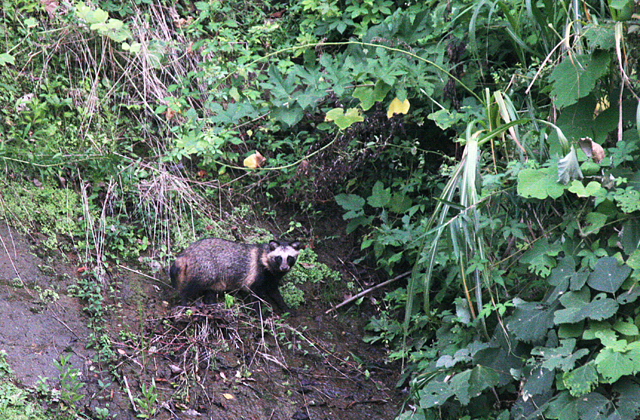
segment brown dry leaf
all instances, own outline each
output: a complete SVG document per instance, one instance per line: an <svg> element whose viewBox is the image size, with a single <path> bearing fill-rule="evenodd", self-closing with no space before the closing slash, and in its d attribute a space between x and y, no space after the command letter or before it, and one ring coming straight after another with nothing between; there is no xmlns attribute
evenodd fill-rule
<svg viewBox="0 0 640 420"><path fill-rule="evenodd" d="M578 142L580 146L583 151L588 157L592 158L595 163L600 163L604 158L605 154L604 150L601 145L595 142L589 137L583 137Z"/></svg>
<svg viewBox="0 0 640 420"><path fill-rule="evenodd" d="M173 374L178 374L183 372L183 369L176 365L170 364L169 367Z"/></svg>
<svg viewBox="0 0 640 420"><path fill-rule="evenodd" d="M245 159L243 163L245 167L252 168L250 169L255 169L260 167L266 162L266 158L263 157L260 153L256 151L256 152Z"/></svg>
<svg viewBox="0 0 640 420"><path fill-rule="evenodd" d="M60 4L55 0L41 0L40 2L41 4L45 10L49 15L53 15Z"/></svg>

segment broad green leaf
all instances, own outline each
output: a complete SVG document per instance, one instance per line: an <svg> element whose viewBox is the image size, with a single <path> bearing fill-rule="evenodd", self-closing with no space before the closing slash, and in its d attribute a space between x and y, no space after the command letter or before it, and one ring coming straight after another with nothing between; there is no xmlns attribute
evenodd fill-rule
<svg viewBox="0 0 640 420"><path fill-rule="evenodd" d="M587 395L582 396L578 399L577 404L579 415L581 420L604 420L605 418L608 420L614 420L618 417L614 415L610 417L605 416L609 413L611 407L611 403L609 399L603 395L597 392L592 392ZM625 419L617 419L620 420L627 420Z"/></svg>
<svg viewBox="0 0 640 420"><path fill-rule="evenodd" d="M640 413L640 386L633 379L622 379L613 384L613 390L617 397L617 410L621 419L636 419Z"/></svg>
<svg viewBox="0 0 640 420"><path fill-rule="evenodd" d="M609 132L616 129L618 118L618 107L611 107L600 113L594 118L595 111L597 107L598 101L594 95L590 95L585 98L581 98L577 103L564 109L558 118L557 125L565 135L567 140L571 143L578 142L587 132L598 143L603 143L606 139ZM550 156L564 154L562 142L558 138L558 133L554 130L550 134L548 140L550 147Z"/></svg>
<svg viewBox="0 0 640 420"><path fill-rule="evenodd" d="M614 330L625 336L636 336L640 334L639 330L635 323L630 319L628 321L624 321L618 318L613 326Z"/></svg>
<svg viewBox="0 0 640 420"><path fill-rule="evenodd" d="M583 329L582 339L587 340L594 340L599 338L603 341L610 340L615 341L617 338L615 331L613 331L609 322L604 321L600 322L596 321L591 321L587 329ZM605 339L606 336L610 337Z"/></svg>
<svg viewBox="0 0 640 420"><path fill-rule="evenodd" d="M547 331L554 326L553 319L554 315L553 308L548 307L534 302L529 303L518 304L512 315L507 322L507 326L508 330L513 332L518 339L524 342L534 343L544 340L547 336Z"/></svg>
<svg viewBox="0 0 640 420"><path fill-rule="evenodd" d="M584 227L583 231L583 235L596 234L599 232L601 228L605 226L607 219L607 215L600 213L596 212L592 212L586 215L585 221L587 222L587 226Z"/></svg>
<svg viewBox="0 0 640 420"><path fill-rule="evenodd" d="M562 379L565 386L574 397L580 397L592 391L598 384L598 374L596 370L594 362L592 361L576 369L566 373L563 375Z"/></svg>
<svg viewBox="0 0 640 420"><path fill-rule="evenodd" d="M615 40L614 29L611 25L591 24L587 24L584 28L584 35L592 49L599 48L603 50L613 50L615 45Z"/></svg>
<svg viewBox="0 0 640 420"><path fill-rule="evenodd" d="M422 409L427 409L440 406L446 402L454 393L453 387L448 383L436 381L431 381L419 391L419 404Z"/></svg>
<svg viewBox="0 0 640 420"><path fill-rule="evenodd" d="M572 145L570 152L564 157L558 161L558 182L567 185L570 181L583 179L583 175L580 169L580 167L574 147Z"/></svg>
<svg viewBox="0 0 640 420"><path fill-rule="evenodd" d="M538 356L542 359L542 367L551 371L558 369L566 372L572 370L578 360L589 354L589 350L583 348L573 353L576 343L576 339L568 339L560 341L560 347L553 348L537 347L532 350L531 355Z"/></svg>
<svg viewBox="0 0 640 420"><path fill-rule="evenodd" d="M636 251L640 249L640 219L629 219L623 224L622 229L620 240L625 253L633 255ZM640 268L640 267L632 266L632 268L636 269Z"/></svg>
<svg viewBox="0 0 640 420"><path fill-rule="evenodd" d="M597 50L591 54L574 55L568 56L559 64L555 68L549 77L552 83L552 88L551 95L556 97L555 104L558 108L564 108L577 102L579 98L585 97L591 93L595 87L597 80L608 72L610 60L610 53L603 51Z"/></svg>
<svg viewBox="0 0 640 420"><path fill-rule="evenodd" d="M518 180L517 191L519 195L525 198L535 198L543 200L549 197L555 199L561 197L564 191L565 186L557 182L557 170L554 168L544 168L542 169L524 169L518 173Z"/></svg>
<svg viewBox="0 0 640 420"><path fill-rule="evenodd" d="M304 114L303 110L299 104L295 103L292 105L284 105L276 108L271 112L271 116L277 120L283 123L287 126L291 127L298 123L303 118Z"/></svg>
<svg viewBox="0 0 640 420"><path fill-rule="evenodd" d="M623 212L629 214L634 212L640 210L640 192L632 187L623 188L617 188L614 195L615 200Z"/></svg>
<svg viewBox="0 0 640 420"><path fill-rule="evenodd" d="M476 365L471 371L471 372L468 384L469 389L469 393L472 398L479 395L488 388L498 385L500 377L498 373L493 369L480 365Z"/></svg>
<svg viewBox="0 0 640 420"><path fill-rule="evenodd" d="M559 261L557 266L551 271L551 274L548 279L549 284L556 286L566 281L568 281L575 272L575 261L573 257L569 256L563 258Z"/></svg>
<svg viewBox="0 0 640 420"><path fill-rule="evenodd" d="M601 320L607 319L613 316L617 312L618 304L614 299L609 298L603 293L596 296L591 302L577 306L572 301L569 306L565 302L569 299L563 299L568 297L573 298L577 292L568 292L561 300L567 308L554 312L554 324L572 323L576 323L586 319Z"/></svg>
<svg viewBox="0 0 640 420"><path fill-rule="evenodd" d="M339 194L335 196L336 203L344 209L348 211L361 211L365 204L365 199L355 194Z"/></svg>
<svg viewBox="0 0 640 420"><path fill-rule="evenodd" d="M546 414L548 418L560 420L579 420L578 405L579 400L572 396L566 391L561 391L557 397L549 402L549 405Z"/></svg>
<svg viewBox="0 0 640 420"><path fill-rule="evenodd" d="M556 265L556 259L551 257L556 256L560 250L560 246L556 244L549 244L547 240L543 238L535 242L530 249L526 251L520 259L520 263L528 264L529 270L534 272L538 275L545 277L549 275L551 271Z"/></svg>
<svg viewBox="0 0 640 420"><path fill-rule="evenodd" d="M349 212L343 215L343 219L348 220L349 221L345 230L347 234L351 233L360 226L368 226L372 223L373 217L371 216L368 217L363 215L358 215L353 212Z"/></svg>
<svg viewBox="0 0 640 420"><path fill-rule="evenodd" d="M335 108L326 113L325 121L333 121L339 128L344 130L356 122L360 122L364 121L364 119L360 112L360 110L356 108L349 108L346 112L341 108Z"/></svg>
<svg viewBox="0 0 640 420"><path fill-rule="evenodd" d="M640 286L637 282L629 290L619 295L616 300L619 304L624 305L635 302L640 296Z"/></svg>
<svg viewBox="0 0 640 420"><path fill-rule="evenodd" d="M0 53L0 66L5 66L8 64L13 65L15 64L15 60L14 56L8 53Z"/></svg>
<svg viewBox="0 0 640 420"><path fill-rule="evenodd" d="M530 376L527 378L522 391L524 397L529 398L534 395L537 395L549 392L551 390L555 377L554 372L543 367L537 367L532 370Z"/></svg>
<svg viewBox="0 0 640 420"><path fill-rule="evenodd" d="M369 110L375 103L384 100L391 88L392 87L381 81L377 81L374 87L359 87L355 89L352 96L360 100L362 109L365 111Z"/></svg>
<svg viewBox="0 0 640 420"><path fill-rule="evenodd" d="M640 349L633 349L623 352L619 352L609 348L603 348L595 359L595 363L598 371L603 378L604 382L609 383L614 383L623 376L630 375L634 375L640 371Z"/></svg>
<svg viewBox="0 0 640 420"><path fill-rule="evenodd" d="M389 209L395 213L402 214L408 211L411 207L413 203L410 197L401 193L395 193L391 195L391 199L389 202Z"/></svg>
<svg viewBox="0 0 640 420"><path fill-rule="evenodd" d="M594 270L590 275L587 284L592 288L599 291L610 293L616 293L618 290L631 273L631 268L624 264L620 265L615 257L604 257L599 259L596 263Z"/></svg>
<svg viewBox="0 0 640 420"><path fill-rule="evenodd" d="M581 270L572 275L572 276L570 280L570 289L573 291L577 291L581 289L585 285L587 280L590 273L585 270Z"/></svg>
<svg viewBox="0 0 640 420"><path fill-rule="evenodd" d="M570 185L568 189L571 192L575 193L579 197L584 197L582 198L591 197L595 197L601 195L606 195L606 190L604 190L599 182L594 181L590 181L585 188L581 181L577 180L573 180Z"/></svg>
<svg viewBox="0 0 640 420"><path fill-rule="evenodd" d="M93 10L89 7L83 2L79 2L76 6L76 11L78 18L84 20L88 25L92 25L98 23L105 23L109 17L107 12L99 8Z"/></svg>
<svg viewBox="0 0 640 420"><path fill-rule="evenodd" d="M446 109L441 109L428 115L428 118L434 121L439 128L443 130L447 130L460 121L460 120L465 114L461 114L454 110L450 111Z"/></svg>
<svg viewBox="0 0 640 420"><path fill-rule="evenodd" d="M470 393L471 373L473 372L470 370L466 370L452 377L449 382L455 394L455 395L462 405L468 405L471 399L475 396Z"/></svg>
<svg viewBox="0 0 640 420"><path fill-rule="evenodd" d="M627 260L626 263L629 267L635 270L636 270L640 269L640 249L635 249L631 254Z"/></svg>
<svg viewBox="0 0 640 420"><path fill-rule="evenodd" d="M368 204L375 208L381 208L386 206L389 202L391 198L390 188L384 188L384 184L380 181L377 181L374 185L371 196L370 195L367 199Z"/></svg>

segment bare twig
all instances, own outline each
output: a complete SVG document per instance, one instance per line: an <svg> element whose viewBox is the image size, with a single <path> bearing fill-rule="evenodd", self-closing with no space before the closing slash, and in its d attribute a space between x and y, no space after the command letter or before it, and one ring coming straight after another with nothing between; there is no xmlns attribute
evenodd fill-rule
<svg viewBox="0 0 640 420"><path fill-rule="evenodd" d="M132 405L134 412L136 412L138 411L133 398L128 382L127 377L123 375L124 383L125 383L125 387L127 391L128 397Z"/></svg>
<svg viewBox="0 0 640 420"><path fill-rule="evenodd" d="M325 314L329 314L332 311L336 310L341 307L377 289L385 286L396 281L408 276L412 273L410 271L402 274L394 278L381 283L374 286L361 292L354 296L346 300L334 307L329 309L330 310L325 311Z"/></svg>

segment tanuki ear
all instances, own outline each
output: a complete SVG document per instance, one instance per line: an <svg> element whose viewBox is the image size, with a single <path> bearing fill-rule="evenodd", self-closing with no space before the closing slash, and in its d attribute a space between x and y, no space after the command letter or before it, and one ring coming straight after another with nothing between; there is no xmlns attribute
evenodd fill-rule
<svg viewBox="0 0 640 420"><path fill-rule="evenodd" d="M275 241L276 240L271 240L269 243L269 247L272 252L280 246L279 242Z"/></svg>
<svg viewBox="0 0 640 420"><path fill-rule="evenodd" d="M296 241L295 241L291 243L290 242L290 246L295 250L300 250L301 246L300 242Z"/></svg>

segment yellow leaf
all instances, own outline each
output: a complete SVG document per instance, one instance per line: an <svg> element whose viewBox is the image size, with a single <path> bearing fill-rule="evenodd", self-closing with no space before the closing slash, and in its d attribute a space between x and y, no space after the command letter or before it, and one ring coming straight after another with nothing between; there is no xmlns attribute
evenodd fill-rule
<svg viewBox="0 0 640 420"><path fill-rule="evenodd" d="M245 167L252 168L250 169L255 169L261 166L266 162L266 158L263 157L260 153L256 151L256 152L245 159L243 163Z"/></svg>
<svg viewBox="0 0 640 420"><path fill-rule="evenodd" d="M394 98L389 106L387 113L387 116L389 119L393 117L394 114L407 114L409 110L410 105L408 98L401 102L398 98Z"/></svg>
<svg viewBox="0 0 640 420"><path fill-rule="evenodd" d="M229 400L233 400L234 398L234 396L233 395L228 393L223 393L225 394L222 394L225 399Z"/></svg>

